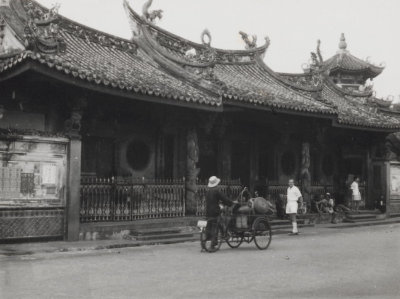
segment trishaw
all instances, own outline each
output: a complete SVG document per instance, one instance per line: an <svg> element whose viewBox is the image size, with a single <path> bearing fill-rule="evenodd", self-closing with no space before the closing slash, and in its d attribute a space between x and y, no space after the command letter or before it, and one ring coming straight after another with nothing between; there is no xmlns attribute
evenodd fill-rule
<svg viewBox="0 0 400 299"><path fill-rule="evenodd" d="M243 242L250 243L253 241L258 249L263 250L267 249L271 243L272 233L267 214L259 214L251 208L248 213L239 213L237 212L243 204L234 204L232 211L227 212L227 209L223 209L220 216L216 219L198 220L198 227L201 229L200 240L202 250L209 252L214 252L219 250L223 241L227 243L230 248L238 248ZM216 244L212 244L211 229L216 230ZM210 227L210 223L212 223L212 227ZM244 205L249 205L246 202Z"/></svg>

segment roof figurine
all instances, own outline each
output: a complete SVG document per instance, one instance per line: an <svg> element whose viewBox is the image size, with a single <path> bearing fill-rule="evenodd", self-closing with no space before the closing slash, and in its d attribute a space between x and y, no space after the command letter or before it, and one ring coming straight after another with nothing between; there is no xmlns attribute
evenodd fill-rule
<svg viewBox="0 0 400 299"><path fill-rule="evenodd" d="M66 44L60 34L58 23L58 12L60 5L58 4L55 5L47 11L44 11L37 6L36 6L31 2L26 3L28 21L25 27L25 46L29 49L36 49L43 53L53 54L65 51Z"/></svg>
<svg viewBox="0 0 400 299"><path fill-rule="evenodd" d="M252 49L256 48L257 44L257 37L256 35L252 35L251 37L246 33L242 31L239 31L239 33L241 36L246 45L245 48L248 49Z"/></svg>
<svg viewBox="0 0 400 299"><path fill-rule="evenodd" d="M149 8L151 7L153 0L147 0L149 1L145 2L142 8L143 17L148 21L152 23L154 23L157 18L161 20L163 15L163 10L154 10L150 11Z"/></svg>
<svg viewBox="0 0 400 299"><path fill-rule="evenodd" d="M339 44L339 48L338 53L342 53L346 51L347 51L347 44L344 33L341 33L340 41Z"/></svg>
<svg viewBox="0 0 400 299"><path fill-rule="evenodd" d="M211 45L212 37L210 32L206 27L206 30L205 28L201 34L201 40L203 45L211 46L209 45Z"/></svg>
<svg viewBox="0 0 400 299"><path fill-rule="evenodd" d="M319 60L319 61L322 65L323 61L323 56L322 56L320 48L321 44L321 40L319 38L317 41L317 46L316 50L317 56Z"/></svg>

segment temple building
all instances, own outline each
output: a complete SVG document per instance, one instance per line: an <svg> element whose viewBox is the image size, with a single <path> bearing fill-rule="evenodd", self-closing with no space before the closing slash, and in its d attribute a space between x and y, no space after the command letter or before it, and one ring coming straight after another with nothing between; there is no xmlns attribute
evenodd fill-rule
<svg viewBox="0 0 400 299"><path fill-rule="evenodd" d="M399 148L400 115L390 101L375 97L371 81L385 69L350 54L344 34L340 39L337 54L327 60L322 57L319 42L302 74L279 73L268 67L263 60L271 41L266 37L259 47L255 38L240 31L245 46L244 50L226 50L212 47L212 34L207 30L202 33L200 42L186 40L155 25L162 13L149 10L151 1L146 2L141 16L124 2L132 30L132 40L124 39L90 28L59 15L56 7L48 10L32 0L0 0L0 221L0 240L49 237L77 240L88 223L116 223L149 219L196 216L203 216L205 182L210 175L222 177L222 188L231 196L237 196L243 185L273 199L285 192L288 179L295 178L309 207L313 197L330 191L338 202L346 202L348 180L359 176L364 209L374 210L378 201L385 201L387 216L400 213L400 179Z"/></svg>

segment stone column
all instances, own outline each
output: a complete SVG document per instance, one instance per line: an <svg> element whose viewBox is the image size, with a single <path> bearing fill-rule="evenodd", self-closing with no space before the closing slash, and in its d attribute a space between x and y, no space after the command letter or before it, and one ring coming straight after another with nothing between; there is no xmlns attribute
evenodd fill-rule
<svg viewBox="0 0 400 299"><path fill-rule="evenodd" d="M81 164L81 142L80 138L75 137L71 137L70 140L68 155L68 171L67 214L67 241L75 241L79 240L80 212L80 196Z"/></svg>
<svg viewBox="0 0 400 299"><path fill-rule="evenodd" d="M310 167L310 145L307 141L302 144L302 154L301 175L301 184L303 199L305 203L309 206L311 201L311 177L309 169Z"/></svg>
<svg viewBox="0 0 400 299"><path fill-rule="evenodd" d="M81 157L82 145L80 133L82 113L75 109L71 114L71 118L65 122L65 130L70 139L68 150L68 158L67 203L67 241L79 241L80 217L80 199L81 177Z"/></svg>
<svg viewBox="0 0 400 299"><path fill-rule="evenodd" d="M199 160L199 153L198 138L196 129L193 127L188 129L186 139L187 144L186 163L186 178L185 182L186 196L186 215L196 215L196 203L197 181L198 176L200 169L196 167Z"/></svg>

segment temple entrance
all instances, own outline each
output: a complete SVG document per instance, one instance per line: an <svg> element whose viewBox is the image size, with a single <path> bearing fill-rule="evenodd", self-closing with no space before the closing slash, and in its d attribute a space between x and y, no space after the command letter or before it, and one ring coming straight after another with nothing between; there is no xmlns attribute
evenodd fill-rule
<svg viewBox="0 0 400 299"><path fill-rule="evenodd" d="M386 199L386 170L384 162L378 161L373 161L371 167L369 179L369 196L366 202L366 208L371 210L376 208L376 205L381 199L384 203Z"/></svg>

